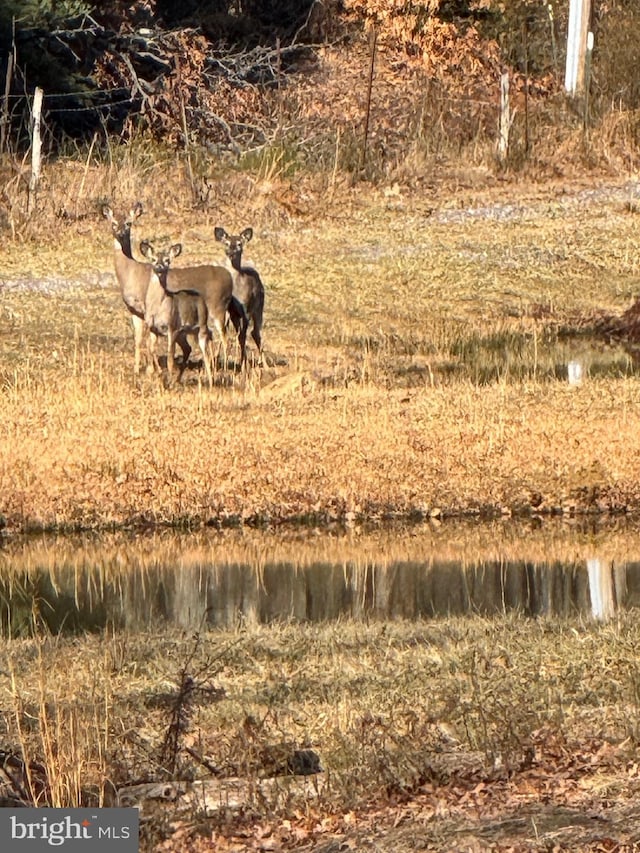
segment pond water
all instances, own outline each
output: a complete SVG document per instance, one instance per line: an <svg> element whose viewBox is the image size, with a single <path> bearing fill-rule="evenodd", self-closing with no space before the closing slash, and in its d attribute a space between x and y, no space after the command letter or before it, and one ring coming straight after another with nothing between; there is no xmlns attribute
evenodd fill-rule
<svg viewBox="0 0 640 853"><path fill-rule="evenodd" d="M0 632L6 637L24 636L42 630L60 633L101 630L144 631L169 626L196 629L285 621L421 619L478 614L489 616L512 612L524 617L609 618L619 610L640 604L640 527L625 520L599 528L592 523L534 521L527 524L426 524L415 527L337 530L240 531L184 533L163 532L58 538L40 537L8 541L0 549Z"/></svg>

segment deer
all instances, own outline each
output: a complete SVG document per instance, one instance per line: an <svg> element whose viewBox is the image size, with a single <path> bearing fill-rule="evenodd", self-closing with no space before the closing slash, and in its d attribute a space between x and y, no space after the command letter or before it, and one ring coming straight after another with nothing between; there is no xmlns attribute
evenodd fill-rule
<svg viewBox="0 0 640 853"><path fill-rule="evenodd" d="M227 366L226 331L226 317L228 313L237 334L241 352L240 369L244 366L246 359L246 339L249 321L244 307L240 300L233 295L233 280L229 269L219 265L200 265L200 266L180 268L169 268L167 272L165 294L171 296L183 291L202 296L207 303L210 322L217 331L220 337L225 367Z"/></svg>
<svg viewBox="0 0 640 853"><path fill-rule="evenodd" d="M223 289L232 284L230 273L223 267L204 266L170 270L167 277L167 291L162 287L150 264L137 261L133 258L131 246L131 226L143 213L143 205L138 201L124 218L117 220L108 204L103 207L103 215L110 222L114 239L116 277L120 285L124 302L131 314L134 336L134 372L139 374L142 343L146 330L149 334L148 349L150 360L149 370L161 371L156 352L157 335L168 335L169 322L172 315L171 290L198 289L200 281L207 281L213 274L219 278ZM246 338L248 321L245 310L240 301L232 296L226 308L238 336L241 350L241 369L246 357ZM167 362L171 373L175 365L173 344L178 343L183 353L181 376L188 363L191 350L185 330L177 330L177 334L171 336L172 343L168 350Z"/></svg>
<svg viewBox="0 0 640 853"><path fill-rule="evenodd" d="M168 337L168 369L171 376L174 372L173 349L179 335L193 334L197 336L209 385L213 385L211 342L211 327L215 328L219 334L226 364L226 313L230 313L233 322L236 317L241 351L244 359L248 321L240 302L233 300L231 275L225 268L217 266L205 266L177 269L170 269L173 259L181 254L182 246L179 242L163 252L157 252L148 240L140 243L140 253L150 261L155 275L165 295L172 303L172 311L166 325L166 333ZM146 319L155 322L155 317Z"/></svg>
<svg viewBox="0 0 640 853"><path fill-rule="evenodd" d="M164 293L150 264L139 262L133 258L131 243L131 226L143 214L143 207L140 202L136 202L129 213L117 220L110 206L104 205L102 209L103 216L109 221L114 239L114 259L116 276L125 305L130 313L134 336L134 371L136 375L140 373L142 344L146 333L149 360L147 372L160 371L156 350L158 334L167 334L159 331L159 327L165 328L172 311L171 301ZM183 365L187 364L191 350L186 334L179 334L175 340L183 351ZM148 323L148 314L152 315L158 323Z"/></svg>
<svg viewBox="0 0 640 853"><path fill-rule="evenodd" d="M264 287L259 274L253 266L242 266L242 254L244 247L253 237L253 229L249 227L245 229L238 235L229 235L224 228L217 226L214 230L215 240L223 244L226 257L233 279L233 294L243 306L248 318L252 324L251 334L258 349L259 357L259 364L262 364L262 350L261 331L262 327L265 297Z"/></svg>

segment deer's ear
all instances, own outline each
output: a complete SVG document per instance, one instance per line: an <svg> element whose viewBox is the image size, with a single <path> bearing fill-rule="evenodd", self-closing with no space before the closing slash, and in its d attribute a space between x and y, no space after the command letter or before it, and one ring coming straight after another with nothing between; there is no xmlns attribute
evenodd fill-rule
<svg viewBox="0 0 640 853"><path fill-rule="evenodd" d="M147 258L152 259L153 251L153 247L149 241L143 240L140 244L140 251L143 256Z"/></svg>
<svg viewBox="0 0 640 853"><path fill-rule="evenodd" d="M214 230L214 236L216 241L220 242L224 241L227 236L226 232L224 228L217 226Z"/></svg>
<svg viewBox="0 0 640 853"><path fill-rule="evenodd" d="M102 206L102 213L103 217L110 221L114 220L113 219L113 212L110 206L106 204Z"/></svg>
<svg viewBox="0 0 640 853"><path fill-rule="evenodd" d="M134 220L140 217L144 211L142 203L138 201L135 204L130 213L131 220Z"/></svg>
<svg viewBox="0 0 640 853"><path fill-rule="evenodd" d="M182 244L178 243L171 246L169 253L171 258L172 259L180 255L182 251Z"/></svg>
<svg viewBox="0 0 640 853"><path fill-rule="evenodd" d="M242 232L240 236L243 243L247 243L252 239L253 235L253 230L250 226Z"/></svg>

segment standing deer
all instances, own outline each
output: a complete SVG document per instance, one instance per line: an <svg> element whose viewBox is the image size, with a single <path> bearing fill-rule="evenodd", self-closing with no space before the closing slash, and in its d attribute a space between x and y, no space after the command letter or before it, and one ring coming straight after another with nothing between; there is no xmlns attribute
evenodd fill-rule
<svg viewBox="0 0 640 853"><path fill-rule="evenodd" d="M149 370L160 370L156 352L157 335L167 335L172 314L171 291L188 289L197 291L201 281L207 281L214 271L223 284L233 286L230 274L224 267L202 266L183 269L171 269L167 276L167 292L161 285L150 264L137 261L132 257L131 240L131 226L143 214L143 205L138 201L127 215L118 221L108 205L103 206L103 215L110 222L114 239L116 277L119 282L124 302L131 314L134 336L134 372L139 374L142 343L146 330L149 334L148 349L150 359ZM242 304L236 298L231 298L226 308L238 335L241 349L241 368L246 356L246 339L248 320ZM181 374L187 365L191 351L185 330L177 330L177 334L171 336L171 343L168 349L167 362L171 372L175 364L173 344L178 343L183 353Z"/></svg>
<svg viewBox="0 0 640 853"><path fill-rule="evenodd" d="M217 330L221 340L225 367L227 362L226 347L226 315L228 314L237 333L241 352L241 369L246 359L246 338L248 327L248 319L243 304L233 294L233 279L229 270L220 265L202 265L194 267L176 268L171 267L167 272L165 294L172 295L184 291L203 296L208 305L209 317L209 325Z"/></svg>
<svg viewBox="0 0 640 853"><path fill-rule="evenodd" d="M158 328L166 328L172 309L170 298L166 296L156 277L150 264L139 262L133 258L131 246L131 228L135 220L139 218L143 212L142 204L138 201L125 217L116 219L111 208L106 204L102 209L103 215L109 221L114 239L114 257L116 277L120 287L123 300L130 313L134 335L134 374L140 373L142 343L147 332L148 334L147 346L149 359L148 371L160 370L156 349L158 334L167 334ZM176 337L175 341L181 347L183 354L183 365L187 364L191 349L185 333ZM154 321L149 323L148 315L153 315Z"/></svg>
<svg viewBox="0 0 640 853"><path fill-rule="evenodd" d="M211 351L211 329L215 328L219 334L226 364L226 339L225 320L228 311L237 326L243 360L245 351L248 322L241 304L232 298L232 278L225 268L217 266L205 266L177 269L170 269L172 260L181 254L182 244L174 244L167 252L156 252L149 240L140 243L140 251L152 264L154 273L166 297L170 299L173 309L166 328L169 344L168 368L171 375L175 371L172 355L173 345L179 335L195 334L202 352L205 370L211 387L213 381L212 372L213 355Z"/></svg>
<svg viewBox="0 0 640 853"><path fill-rule="evenodd" d="M228 260L233 278L233 294L243 306L249 319L252 323L252 329L251 333L259 352L259 363L262 364L262 353L261 330L262 326L265 296L264 287L257 270L251 266L242 266L242 254L244 246L252 239L253 233L252 227L247 228L239 235L230 235L221 227L216 227L214 231L215 240L223 244L226 256Z"/></svg>

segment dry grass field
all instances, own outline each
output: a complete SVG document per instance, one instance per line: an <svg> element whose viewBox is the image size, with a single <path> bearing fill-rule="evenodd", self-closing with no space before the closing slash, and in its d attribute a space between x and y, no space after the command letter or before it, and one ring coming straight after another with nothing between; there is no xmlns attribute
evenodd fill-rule
<svg viewBox="0 0 640 853"><path fill-rule="evenodd" d="M55 805L112 804L141 805L142 851L371 850L387 852L481 850L633 850L638 841L638 619L630 614L606 625L547 620L456 618L423 622L239 625L237 629L192 635L164 629L142 635L122 634L2 642L3 670L0 675L3 739L10 755L21 754L30 764L28 773L13 759L2 766L23 784L24 796Z"/></svg>
<svg viewBox="0 0 640 853"><path fill-rule="evenodd" d="M608 511L633 513L638 507L639 413L640 387L632 344L610 344L600 328L632 305L640 288L636 247L636 182L594 177L537 185L502 182L477 169L414 191L396 186L348 185L339 181L232 176L219 180L204 210L192 209L177 164L168 159L133 174L126 162L116 173L62 161L48 169L49 197L68 200L62 219L47 207L0 248L0 378L0 510L8 531L82 529L141 524L217 525L308 520ZM115 280L110 226L100 216L101 200L128 207L139 197L146 206L133 238L183 243L185 266L221 258L212 235L216 223L237 231L251 223L256 234L246 253L261 271L266 286L265 367L252 366L247 375L220 370L210 391L194 358L181 384L170 384L165 376L133 376L133 335ZM581 361L586 375L579 388L567 383L567 363ZM240 194L248 199L240 217L235 199ZM76 215L70 202L83 190Z"/></svg>

